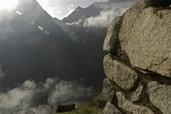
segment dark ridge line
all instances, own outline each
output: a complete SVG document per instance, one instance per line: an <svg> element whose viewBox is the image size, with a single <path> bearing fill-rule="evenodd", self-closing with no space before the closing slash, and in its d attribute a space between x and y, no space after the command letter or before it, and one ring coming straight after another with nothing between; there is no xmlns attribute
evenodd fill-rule
<svg viewBox="0 0 171 114"><path fill-rule="evenodd" d="M148 95L147 92L148 91L147 84L144 83L143 86L143 90L141 95L141 99L139 101L135 102L134 103L134 104L139 105L145 106L146 107L150 109L156 114L163 114L158 108L151 103Z"/></svg>
<svg viewBox="0 0 171 114"><path fill-rule="evenodd" d="M115 90L115 93L113 94L115 94L112 99L112 102L111 103L118 109L123 113L121 114L127 114L127 111L123 110L125 109L120 108L118 104L120 104L118 102L118 98L116 96L116 92L121 92L125 94L126 94L126 90L125 90L120 87L113 81L109 79L109 81L110 81L112 85L114 90ZM130 94L129 92L128 94Z"/></svg>
<svg viewBox="0 0 171 114"><path fill-rule="evenodd" d="M116 96L116 92L115 90L114 96L112 98L112 102L111 103L118 109L120 109L118 110L122 112L122 114L126 114L124 110L123 109L119 107L118 102L118 100Z"/></svg>
<svg viewBox="0 0 171 114"><path fill-rule="evenodd" d="M169 85L171 85L171 78L170 78L166 76L164 76L158 73L148 70L143 69L136 67L135 66L135 70L138 72L142 73L143 76L140 76L143 78L150 81L156 81L160 84Z"/></svg>
<svg viewBox="0 0 171 114"><path fill-rule="evenodd" d="M141 99L140 100L136 102L131 102L136 105L143 106L150 109L151 110L156 114L162 114L162 112L150 102L147 92L147 86L145 82L144 81L143 88L144 86L143 91L141 95ZM126 99L130 100L131 97L133 92L132 92L129 90L127 91L121 88L114 82L109 79L110 80L113 87L115 91L116 91L115 94L115 95L112 99L112 104L117 108L124 114L128 114L126 113L128 112L118 106L118 100L116 96L116 92L118 92L120 92L124 94L126 98ZM142 86L142 84L140 81L137 86L141 84Z"/></svg>

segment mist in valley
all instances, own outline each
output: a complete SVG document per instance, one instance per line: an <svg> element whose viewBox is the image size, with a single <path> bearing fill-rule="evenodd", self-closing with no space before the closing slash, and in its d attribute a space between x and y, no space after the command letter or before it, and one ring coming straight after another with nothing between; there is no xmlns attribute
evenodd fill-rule
<svg viewBox="0 0 171 114"><path fill-rule="evenodd" d="M103 79L104 79L103 62L104 53L102 49L108 26L115 17L124 13L136 0L125 0L121 1L117 0L112 0L101 2L95 2L87 7L86 8L78 7L66 17L61 20L54 18L45 10L42 7L36 0L16 0L17 4L11 9L4 7L0 12L0 113L5 114L46 114L50 112L53 105L56 103L68 102L73 101L84 102L101 92Z"/></svg>

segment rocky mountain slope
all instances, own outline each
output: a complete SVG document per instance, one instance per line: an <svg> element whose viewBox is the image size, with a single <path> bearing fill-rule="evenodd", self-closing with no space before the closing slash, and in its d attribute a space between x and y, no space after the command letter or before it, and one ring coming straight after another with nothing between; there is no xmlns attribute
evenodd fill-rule
<svg viewBox="0 0 171 114"><path fill-rule="evenodd" d="M76 22L80 20L84 21L88 18L93 17L95 17L101 14L101 12L106 11L108 11L112 9L114 12L115 9L115 12L113 14L113 15L119 13L117 12L121 13L122 13L122 11L120 12L120 9L129 8L135 0L121 0L123 1L117 0L109 0L106 2L95 2L89 6L85 8L79 7L78 7L68 16L63 19L63 22L68 23ZM109 18L108 21L110 20Z"/></svg>
<svg viewBox="0 0 171 114"><path fill-rule="evenodd" d="M0 81L0 113L32 114L33 112L37 113L44 114L50 113L50 106L57 102L84 101L90 98L96 94L98 88L101 88L101 84L104 77L103 67L102 62L103 56L102 45L104 38L99 40L101 43L93 41L93 37L89 42L79 41L74 41L71 37L54 19L45 12L35 0L29 0L25 1L21 0L15 10L9 11L0 12ZM94 29L93 34L97 33ZM100 50L101 55L97 56L99 53Z"/></svg>
<svg viewBox="0 0 171 114"><path fill-rule="evenodd" d="M85 34L84 33L83 29L81 35L85 36L81 41L75 42L67 32L63 29L59 23L56 23L53 18L46 13L37 2L36 0L32 0L24 1L20 0L19 4L16 9L10 12L1 12L0 27L0 63L3 71L5 75L2 80L2 84L1 89L9 88L13 88L27 80L33 80L37 82L41 82L46 80L47 78L52 77L58 78L62 80L66 80L75 81L84 80L86 85L99 87L99 85L104 77L102 61L103 57L102 45L106 31L99 32L104 35L99 39L97 37L90 39L91 35ZM90 40L85 43L84 41L86 37ZM96 29L92 32L92 36L96 33ZM99 80L94 83L94 82L98 76ZM90 67L89 62L93 63ZM100 53L99 57L95 56Z"/></svg>
<svg viewBox="0 0 171 114"><path fill-rule="evenodd" d="M2 82L7 86L12 86L22 82L29 79L39 81L45 80L49 76L63 75L59 71L65 68L65 64L61 61L69 61L65 59L70 54L66 55L65 54L69 47L71 49L72 42L68 36L53 20L39 5L35 0L30 0L26 1L21 1L16 10L9 12L4 12L4 16L2 16L0 24L0 63L5 74L5 76ZM3 14L3 12L0 13Z"/></svg>
<svg viewBox="0 0 171 114"><path fill-rule="evenodd" d="M170 8L171 2L170 0L163 1L164 0L140 0L128 10L121 16L115 18L110 26L109 26L107 35L104 44L104 51L108 52L104 59L104 70L107 77L104 81L104 88L102 94L108 101L104 110L104 114L156 114L170 114L171 112L171 60L171 6Z"/></svg>
<svg viewBox="0 0 171 114"><path fill-rule="evenodd" d="M103 62L104 53L102 49L103 44L104 40L107 30L107 26L110 21L116 16L120 15L123 11L132 5L135 0L131 0L129 1L125 0L121 1L117 0L110 0L107 2L96 2L86 8L83 8L79 7L72 12L69 16L65 18L61 21L55 19L55 21L71 38L76 45L78 45L78 49L76 50L80 50L78 56L79 57L81 54L81 58L78 58L77 59L77 63L81 63L82 64L78 64L79 68L77 68L81 70L81 73L75 75L80 75L84 74L84 76L88 77L85 79L88 79L88 83L90 82L89 77L95 77L90 79L92 80L92 84L94 80L95 82L97 77L98 78L98 82L102 84L101 80L103 80L104 76L103 65L102 60ZM102 17L106 17L108 21L109 22L105 22ZM90 22L97 22L98 24L99 25L94 24L88 23ZM102 20L104 22L98 22L98 20ZM93 63L90 66L89 63ZM94 17L94 20L90 20L93 19Z"/></svg>

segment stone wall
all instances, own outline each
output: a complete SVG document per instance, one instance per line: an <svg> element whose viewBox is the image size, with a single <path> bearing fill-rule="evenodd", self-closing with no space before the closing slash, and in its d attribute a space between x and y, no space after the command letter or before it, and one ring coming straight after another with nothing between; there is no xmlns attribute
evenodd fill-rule
<svg viewBox="0 0 171 114"><path fill-rule="evenodd" d="M151 0L140 0L121 16L114 19L111 25L109 26L107 35L105 39L104 46L104 51L108 52L104 59L104 70L107 77L104 81L104 88L102 94L108 102L104 110L104 114L171 114L171 6L170 8L171 1L169 0Z"/></svg>

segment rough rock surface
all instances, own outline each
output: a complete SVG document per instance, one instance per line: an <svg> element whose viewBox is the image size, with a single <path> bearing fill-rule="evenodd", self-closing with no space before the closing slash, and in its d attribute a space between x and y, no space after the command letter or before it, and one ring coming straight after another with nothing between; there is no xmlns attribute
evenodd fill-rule
<svg viewBox="0 0 171 114"><path fill-rule="evenodd" d="M118 104L120 108L123 108L121 109L128 111L126 112L131 112L133 114L154 114L151 110L143 106L137 105L136 105L132 103L126 99L123 93L119 92L117 93L116 94L116 95L118 99Z"/></svg>
<svg viewBox="0 0 171 114"><path fill-rule="evenodd" d="M122 114L122 112L117 109L114 105L109 102L108 101L103 111L103 114Z"/></svg>
<svg viewBox="0 0 171 114"><path fill-rule="evenodd" d="M123 16L118 16L120 17L117 17L113 20L111 25L110 25L108 29L108 33L106 37L104 43L105 41L103 48L105 51L114 52L115 53L119 47L118 43L119 45L119 40L118 40L120 28L123 18Z"/></svg>
<svg viewBox="0 0 171 114"><path fill-rule="evenodd" d="M139 101L141 99L141 95L143 90L143 86L141 84L141 87L140 85L132 95L131 97L131 101L134 102Z"/></svg>
<svg viewBox="0 0 171 114"><path fill-rule="evenodd" d="M106 55L103 62L104 64L104 70L106 75L112 82L113 89L110 85L110 91L114 90L113 91L117 93L113 95L111 105L107 104L105 110L106 114L113 114L113 110L117 107L121 112L128 114L171 114L171 8L170 6L171 0L139 0L136 4L124 13L123 16L116 18L109 27L107 35L104 44L104 51L110 53ZM115 106L112 111L112 105ZM112 94L109 94L111 98Z"/></svg>
<svg viewBox="0 0 171 114"><path fill-rule="evenodd" d="M105 100L109 102L112 102L113 96L115 96L115 91L110 80L107 78L105 78L103 84L103 88L102 95Z"/></svg>
<svg viewBox="0 0 171 114"><path fill-rule="evenodd" d="M107 77L112 80L119 86L122 88L127 90L132 88L134 85L138 77L138 75L135 71L125 64L111 57L113 56L109 54L110 55L106 55L104 59L104 70L106 74Z"/></svg>
<svg viewBox="0 0 171 114"><path fill-rule="evenodd" d="M171 23L171 10L165 9L158 9L151 7L150 7L143 10L139 10L135 11L135 9L128 10L125 14L119 35L119 41L120 39L122 49L125 51L129 58L132 65L138 67L142 69L150 70L154 72L156 72L164 76L171 77Z"/></svg>
<svg viewBox="0 0 171 114"><path fill-rule="evenodd" d="M164 113L162 114L170 114L171 112L171 86L161 85L160 85L156 82L150 82L148 85L148 91L150 100L152 103L154 105Z"/></svg>

